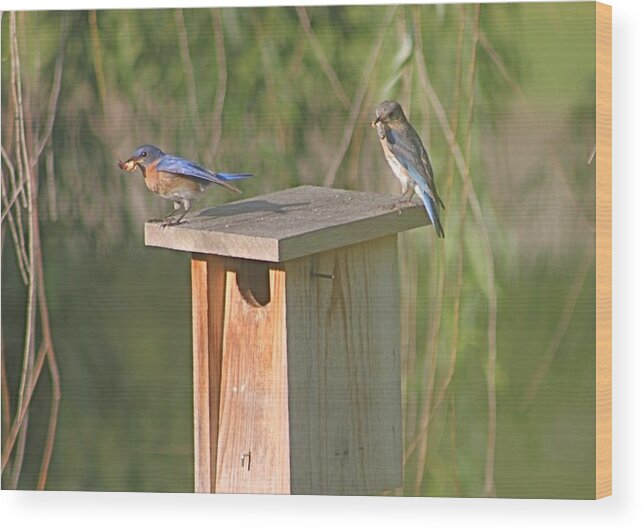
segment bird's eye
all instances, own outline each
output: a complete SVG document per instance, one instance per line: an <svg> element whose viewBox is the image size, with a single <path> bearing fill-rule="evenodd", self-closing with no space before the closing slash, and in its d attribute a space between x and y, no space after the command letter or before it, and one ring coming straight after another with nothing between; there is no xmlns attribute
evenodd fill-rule
<svg viewBox="0 0 643 531"><path fill-rule="evenodd" d="M141 157L145 158L147 156L147 152L142 152L141 155Z"/></svg>

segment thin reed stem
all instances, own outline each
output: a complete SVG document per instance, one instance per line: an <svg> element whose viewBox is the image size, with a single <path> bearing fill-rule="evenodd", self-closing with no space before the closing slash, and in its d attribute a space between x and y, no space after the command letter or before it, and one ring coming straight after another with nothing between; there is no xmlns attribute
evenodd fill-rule
<svg viewBox="0 0 643 531"><path fill-rule="evenodd" d="M67 15L62 15L61 31L58 54L57 53L53 80L47 107L47 118L43 133L32 156L32 166L41 155L45 147L50 141L57 110L58 98L60 93L64 60L64 55L65 45L69 23Z"/></svg>
<svg viewBox="0 0 643 531"><path fill-rule="evenodd" d="M335 71L329 61L315 33L312 29L310 21L305 7L297 5L296 9L300 24L317 59L325 75L328 80L335 95L344 108L348 110L351 106L351 102L342 85Z"/></svg>
<svg viewBox="0 0 643 531"><path fill-rule="evenodd" d="M181 58L181 63L184 69L185 85L187 93L188 107L193 126L198 131L203 131L199 114L197 98L195 75L189 48L189 38L186 28L182 9L175 9L174 12L177 31L177 36Z"/></svg>
<svg viewBox="0 0 643 531"><path fill-rule="evenodd" d="M548 373L570 324L579 299L588 276L591 266L595 261L595 248L592 246L588 246L585 257L583 259L568 293L560 316L557 322L557 326L538 368L535 372L526 392L522 407L523 411L527 409L533 400L543 381Z"/></svg>
<svg viewBox="0 0 643 531"><path fill-rule="evenodd" d="M99 99L102 111L103 117L108 116L107 99L107 91L103 65L103 61L99 30L97 20L97 15L96 10L91 10L88 12L90 33L92 45L93 61Z"/></svg>
<svg viewBox="0 0 643 531"><path fill-rule="evenodd" d="M334 184L338 170L344 158L352 139L353 133L364 102L365 96L386 35L392 21L398 11L398 6L391 6L388 11L381 26L379 28L379 33L372 47L358 87L354 96L350 114L338 147L332 160L329 168L324 178L324 186L330 187Z"/></svg>
<svg viewBox="0 0 643 531"><path fill-rule="evenodd" d="M43 490L45 486L54 446L61 396L61 383L50 326L48 305L45 291L44 276L37 210L34 211L37 243L36 247L37 257L38 285L38 295L43 345L46 351L47 361L51 378L51 401L47 432L37 485L37 489ZM37 378L32 385L35 389Z"/></svg>
<svg viewBox="0 0 643 531"><path fill-rule="evenodd" d="M220 148L223 128L222 119L227 89L227 80L228 76L223 22L220 9L211 9L211 15L215 45L215 54L217 66L217 85L213 108L211 138L208 144L210 148L205 159L210 161L215 158Z"/></svg>

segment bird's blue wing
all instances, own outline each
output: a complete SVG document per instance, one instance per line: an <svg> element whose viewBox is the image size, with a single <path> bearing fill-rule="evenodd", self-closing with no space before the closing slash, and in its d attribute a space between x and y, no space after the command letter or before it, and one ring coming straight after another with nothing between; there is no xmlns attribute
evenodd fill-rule
<svg viewBox="0 0 643 531"><path fill-rule="evenodd" d="M432 198L436 202L445 208L444 204L437 191L434 181L434 174L430 159L417 133L410 124L404 129L404 133L395 129L387 128L386 135L387 144L391 152L410 174L416 184Z"/></svg>
<svg viewBox="0 0 643 531"><path fill-rule="evenodd" d="M221 173L215 173L205 168L194 162L176 156L164 155L155 168L160 171L182 175L218 184L238 193L240 192L237 188L227 183L227 181L241 179L252 176L249 174L243 173L239 174Z"/></svg>
<svg viewBox="0 0 643 531"><path fill-rule="evenodd" d="M206 169L194 162L178 157L166 155L160 159L156 167L158 171L160 171L188 176L213 182L220 180L214 173Z"/></svg>
<svg viewBox="0 0 643 531"><path fill-rule="evenodd" d="M439 203L444 209L444 205L438 194L435 186L432 167L427 153L419 137L413 128L409 125L403 133L395 129L387 128L386 137L389 149L411 177L414 183L419 189L419 195L424 205L431 222L439 236L444 238L444 232L439 217Z"/></svg>

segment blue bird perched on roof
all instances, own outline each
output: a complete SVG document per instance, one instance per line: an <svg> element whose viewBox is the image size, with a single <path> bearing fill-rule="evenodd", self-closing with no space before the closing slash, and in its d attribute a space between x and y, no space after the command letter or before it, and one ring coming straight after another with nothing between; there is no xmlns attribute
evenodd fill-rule
<svg viewBox="0 0 643 531"><path fill-rule="evenodd" d="M434 174L430 159L419 136L407 119L400 104L394 101L383 101L376 108L376 118L371 125L376 128L386 159L402 187L401 200L408 200L414 193L418 195L422 201L429 217L439 237L444 238L444 232L439 215L439 206L445 208L442 200L438 194L434 180Z"/></svg>
<svg viewBox="0 0 643 531"><path fill-rule="evenodd" d="M210 184L215 183L235 193L242 192L229 182L253 176L248 173L232 173L214 172L205 168L194 162L178 157L166 154L156 146L150 145L142 145L137 148L129 159L124 162L119 161L118 165L123 170L131 172L135 171L137 167L141 170L146 185L149 190L174 203L174 210L164 218L163 226L179 224L190 208L192 200L204 191ZM177 218L172 217L182 207L185 211Z"/></svg>

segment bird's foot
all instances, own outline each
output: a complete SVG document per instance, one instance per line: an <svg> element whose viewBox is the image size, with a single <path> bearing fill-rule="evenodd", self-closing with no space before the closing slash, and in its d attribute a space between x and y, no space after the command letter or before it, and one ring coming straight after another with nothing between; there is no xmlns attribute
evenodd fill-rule
<svg viewBox="0 0 643 531"><path fill-rule="evenodd" d="M164 228L168 226L174 226L178 225L182 223L181 219L173 218L164 218L166 219L162 220L161 227Z"/></svg>
<svg viewBox="0 0 643 531"><path fill-rule="evenodd" d="M393 204L390 210L394 210L398 212L398 215L401 215L403 207L407 207L411 206L415 204L412 198L404 197L399 197Z"/></svg>

